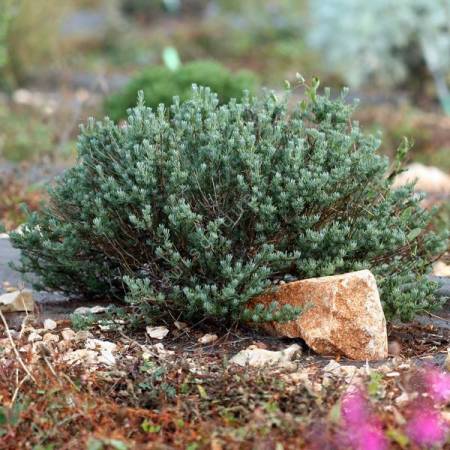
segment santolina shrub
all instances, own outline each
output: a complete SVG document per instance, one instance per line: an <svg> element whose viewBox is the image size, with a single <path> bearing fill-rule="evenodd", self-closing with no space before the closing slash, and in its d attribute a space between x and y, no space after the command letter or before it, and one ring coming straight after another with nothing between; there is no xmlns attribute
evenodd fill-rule
<svg viewBox="0 0 450 450"><path fill-rule="evenodd" d="M391 175L399 169L399 163L389 170L386 158L376 153L381 141L375 136L365 135L351 118L354 107L345 103L344 95L335 99L317 93L318 82L305 87L305 99L289 111L289 90L283 100L268 92L258 99L245 94L240 103L234 100L220 107L218 96L206 88L194 88L192 98L182 104L176 97L170 108L160 105L157 110L145 107L142 95L123 126L119 127L109 119L99 122L92 120L82 129L78 144L79 159L77 165L65 173L50 191L50 202L45 210L30 215L21 235L13 234L12 243L23 252L20 271L37 273L41 287L60 290L73 295L125 297L148 315L164 312L189 320L216 318L226 322L250 320L288 320L298 312L291 308L278 309L276 305L251 311L245 307L251 298L270 288L274 280L322 276L367 268L374 272L378 280L386 315L405 318L437 304L434 294L436 286L425 277L430 260L445 247L443 239L426 230L432 216L419 206L419 197L408 187L391 190Z"/></svg>
<svg viewBox="0 0 450 450"><path fill-rule="evenodd" d="M242 70L234 73L218 62L207 60L198 60L181 65L177 70L173 71L163 66L152 67L139 74L133 79L120 91L106 98L104 106L105 113L113 120L124 119L127 115L127 110L135 105L138 92L143 91L145 97L146 105L156 109L162 103L168 107L172 104L173 96L179 96L181 101L187 100L192 94L192 84L210 87L218 96L221 103L228 103L231 98L241 99L244 90L254 91L258 84L256 75L249 70Z"/></svg>

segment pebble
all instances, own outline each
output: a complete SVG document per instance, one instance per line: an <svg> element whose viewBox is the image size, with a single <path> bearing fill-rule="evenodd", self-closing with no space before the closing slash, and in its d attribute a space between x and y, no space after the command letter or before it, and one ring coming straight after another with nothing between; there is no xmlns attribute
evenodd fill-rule
<svg viewBox="0 0 450 450"><path fill-rule="evenodd" d="M53 320L49 318L44 321L44 329L47 330L53 330L57 328L57 323Z"/></svg>
<svg viewBox="0 0 450 450"><path fill-rule="evenodd" d="M210 344L218 340L218 336L215 334L206 334L197 340L201 344Z"/></svg>
<svg viewBox="0 0 450 450"><path fill-rule="evenodd" d="M151 327L149 325L146 329L147 334L152 338L161 340L165 338L169 332L168 328L163 326Z"/></svg>
<svg viewBox="0 0 450 450"><path fill-rule="evenodd" d="M63 339L63 340L68 341L75 339L76 335L76 334L72 329L68 328L67 328L63 330L62 329L61 335Z"/></svg>
<svg viewBox="0 0 450 450"><path fill-rule="evenodd" d="M400 375L400 373L396 371L391 372L387 373L386 372L385 376L391 378L399 377Z"/></svg>
<svg viewBox="0 0 450 450"><path fill-rule="evenodd" d="M34 342L41 341L43 339L41 335L38 333L34 331L30 333L28 337L28 342L32 343Z"/></svg>
<svg viewBox="0 0 450 450"><path fill-rule="evenodd" d="M56 343L59 342L60 339L59 336L56 335L51 333L45 333L43 337L43 342L48 343L52 342Z"/></svg>

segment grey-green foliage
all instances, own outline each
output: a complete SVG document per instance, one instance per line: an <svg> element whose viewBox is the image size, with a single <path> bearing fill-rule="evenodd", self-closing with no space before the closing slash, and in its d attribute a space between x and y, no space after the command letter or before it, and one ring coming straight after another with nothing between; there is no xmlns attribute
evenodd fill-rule
<svg viewBox="0 0 450 450"><path fill-rule="evenodd" d="M352 85L376 81L389 84L402 82L409 77L417 77L418 66L423 60L434 79L437 92L445 110L450 114L450 95L446 81L450 71L450 0L381 0L371 1L349 0L332 0L320 1L310 0L311 20L310 37L312 44L320 49L330 67L337 71Z"/></svg>
<svg viewBox="0 0 450 450"><path fill-rule="evenodd" d="M189 320L211 317L225 321L288 319L299 311L291 308L280 309L275 304L250 311L246 306L249 300L270 288L274 280L292 276L303 278L329 275L367 268L377 275L386 315L406 318L437 303L433 294L436 286L424 277L431 257L444 248L444 241L425 229L430 220L430 214L419 206L419 199L408 186L391 191L387 159L377 153L379 138L364 134L352 119L353 106L345 103L344 96L333 99L327 90L324 96L317 94L318 82L312 86L306 86L306 98L292 111L288 110L289 93L280 100L270 91L259 98L244 96L240 103L233 100L221 107L217 96L207 88L196 88L192 98L181 104L176 98L170 109L161 105L156 111L144 106L143 98L130 113L125 126L118 126L108 119L102 122L91 121L82 129L78 144L79 158L77 165L65 173L50 191L50 204L40 214L31 214L21 234L12 234L13 245L22 250L22 271L38 273L42 286L76 295L124 296L148 316L169 312Z"/></svg>

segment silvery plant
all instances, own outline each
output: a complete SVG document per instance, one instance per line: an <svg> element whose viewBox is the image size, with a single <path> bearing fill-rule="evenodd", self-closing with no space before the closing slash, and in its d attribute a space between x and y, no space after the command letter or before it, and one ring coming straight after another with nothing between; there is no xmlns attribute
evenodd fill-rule
<svg viewBox="0 0 450 450"><path fill-rule="evenodd" d="M347 83L357 87L363 84L376 82L388 85L398 84L416 75L418 63L424 62L434 81L437 94L444 110L450 115L450 93L447 80L450 70L450 0L378 0L372 1L350 0L330 0L318 1L310 0L311 24L309 36L311 44L320 50L329 65L343 76Z"/></svg>
<svg viewBox="0 0 450 450"><path fill-rule="evenodd" d="M130 110L126 122L119 125L109 119L90 122L80 130L77 164L58 179L49 194L49 203L38 213L31 213L21 233L11 233L12 244L23 252L19 271L34 274L37 287L85 297L125 297L142 318L166 314L193 322L204 319L214 319L229 323L291 320L300 311L278 305L246 307L255 296L275 288L278 281L324 276L364 269L372 270L377 279L386 316L408 319L416 313L441 304L434 294L437 286L425 277L431 263L446 247L445 239L429 230L432 213L423 209L411 185L392 190L392 180L400 170L406 147L400 147L394 167L378 151L380 139L364 132L352 118L354 107L342 97L319 92L317 79L309 86L299 76L304 98L299 103L288 89L285 98L268 91L257 98L246 93L239 101L232 99L224 105L209 88L195 88L191 98L154 109L145 106L142 94L136 107Z"/></svg>

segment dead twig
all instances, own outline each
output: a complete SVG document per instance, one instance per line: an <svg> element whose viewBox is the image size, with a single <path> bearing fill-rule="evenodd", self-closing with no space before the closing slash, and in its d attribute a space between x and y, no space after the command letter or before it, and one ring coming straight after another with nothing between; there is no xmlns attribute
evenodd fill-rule
<svg viewBox="0 0 450 450"><path fill-rule="evenodd" d="M5 330L8 338L10 342L17 359L27 375L33 380L35 384L37 384L36 380L31 373L28 368L27 368L20 355L10 333L9 327L3 314L1 310L0 311L0 317L5 327Z"/></svg>

